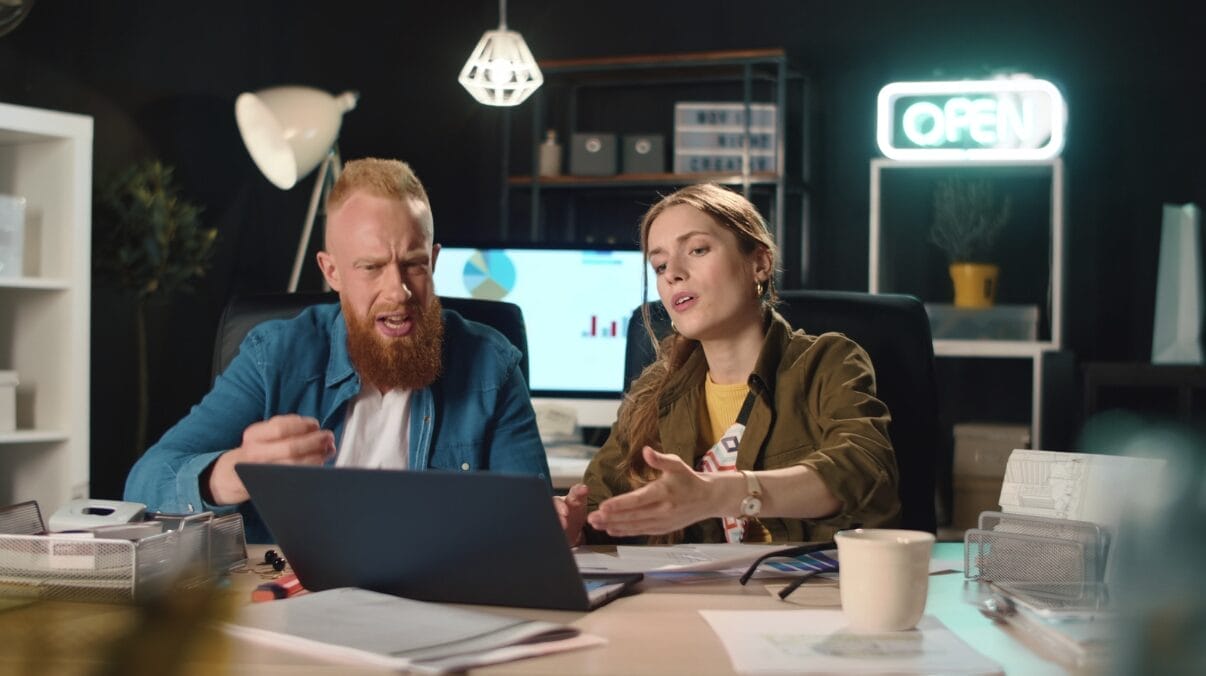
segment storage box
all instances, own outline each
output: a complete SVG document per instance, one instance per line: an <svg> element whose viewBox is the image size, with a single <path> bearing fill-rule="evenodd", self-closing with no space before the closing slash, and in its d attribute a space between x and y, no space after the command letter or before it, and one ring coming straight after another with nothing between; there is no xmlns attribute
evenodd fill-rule
<svg viewBox="0 0 1206 676"><path fill-rule="evenodd" d="M1037 305L996 305L983 309L958 308L950 304L926 303L925 307L930 320L932 337L936 339L966 339L1036 341L1038 334L1039 309Z"/></svg>
<svg viewBox="0 0 1206 676"><path fill-rule="evenodd" d="M663 135L653 134L634 134L622 136L622 172L627 173L664 173L666 169L664 139Z"/></svg>
<svg viewBox="0 0 1206 676"><path fill-rule="evenodd" d="M242 516L238 513L215 517L209 512L184 516L150 515L153 520L162 522L162 532L134 539L111 537L112 532L46 533L40 510L35 501L0 508L0 597L9 597L92 602L137 602L149 600L176 587L190 587L209 581L215 576L246 564L247 557Z"/></svg>
<svg viewBox="0 0 1206 676"><path fill-rule="evenodd" d="M595 176L609 176L617 173L617 147L615 134L591 133L573 133L570 154L570 173L574 175Z"/></svg>
<svg viewBox="0 0 1206 676"><path fill-rule="evenodd" d="M0 195L0 277L19 277L23 275L23 263L26 198L9 195Z"/></svg>
<svg viewBox="0 0 1206 676"><path fill-rule="evenodd" d="M972 422L955 424L953 428L955 441L953 475L958 476L974 476L1000 479L1004 477L1008 458L1014 449L1030 448L1030 429L1027 425Z"/></svg>
<svg viewBox="0 0 1206 676"><path fill-rule="evenodd" d="M953 479L952 512L951 527L961 531L976 527L981 512L1000 510L999 502L1003 479L960 475L956 475Z"/></svg>
<svg viewBox="0 0 1206 676"><path fill-rule="evenodd" d="M8 432L16 430L15 400L16 401L15 393L18 382L17 372L10 370L0 370L0 432Z"/></svg>
<svg viewBox="0 0 1206 676"><path fill-rule="evenodd" d="M1000 493L1009 456L1015 448L1030 448L1030 428L1025 425L990 423L959 423L954 425L955 444L953 469L952 526L961 529L976 527L980 513L999 509Z"/></svg>
<svg viewBox="0 0 1206 676"><path fill-rule="evenodd" d="M752 174L776 171L776 122L777 110L774 104L750 104L750 128L746 129L746 104L739 102L680 102L675 104L675 144L674 172L679 173L724 172L742 172L748 146L749 170Z"/></svg>

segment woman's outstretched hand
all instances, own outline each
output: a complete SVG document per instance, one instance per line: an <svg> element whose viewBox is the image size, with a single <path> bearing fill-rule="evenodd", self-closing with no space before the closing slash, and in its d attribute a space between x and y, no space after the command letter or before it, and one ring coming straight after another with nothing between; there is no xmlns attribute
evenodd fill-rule
<svg viewBox="0 0 1206 676"><path fill-rule="evenodd" d="M633 491L605 500L596 511L590 514L587 520L592 527L616 537L663 534L675 531L718 514L713 481L695 471L676 455L660 453L647 446L641 451L648 466L662 473L654 481Z"/></svg>

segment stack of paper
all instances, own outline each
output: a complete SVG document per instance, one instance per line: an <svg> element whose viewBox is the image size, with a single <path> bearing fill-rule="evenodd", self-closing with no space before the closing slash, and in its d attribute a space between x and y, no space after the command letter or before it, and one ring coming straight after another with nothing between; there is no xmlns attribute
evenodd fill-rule
<svg viewBox="0 0 1206 676"><path fill-rule="evenodd" d="M462 670L477 666L601 644L602 638L581 634L570 626L532 621L411 600L356 588L338 588L272 602L247 605L226 629L232 634L338 661L377 665L391 668L437 672Z"/></svg>

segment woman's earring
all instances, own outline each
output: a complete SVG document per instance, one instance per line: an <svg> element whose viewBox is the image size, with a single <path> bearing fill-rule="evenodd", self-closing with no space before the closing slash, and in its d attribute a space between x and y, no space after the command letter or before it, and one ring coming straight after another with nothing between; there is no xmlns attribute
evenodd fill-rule
<svg viewBox="0 0 1206 676"><path fill-rule="evenodd" d="M766 283L762 281L756 281L755 287L756 291L756 295L758 298L762 298L766 290Z"/></svg>

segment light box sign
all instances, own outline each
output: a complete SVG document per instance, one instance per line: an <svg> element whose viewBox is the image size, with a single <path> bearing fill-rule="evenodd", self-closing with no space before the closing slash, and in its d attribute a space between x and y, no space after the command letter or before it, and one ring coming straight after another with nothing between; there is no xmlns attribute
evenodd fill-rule
<svg viewBox="0 0 1206 676"><path fill-rule="evenodd" d="M879 149L887 157L898 160L931 161L965 160L969 161L1042 160L1058 156L1064 145L1066 106L1058 88L1044 79L1014 78L982 81L902 82L889 84L880 91L878 98L877 133Z"/></svg>

